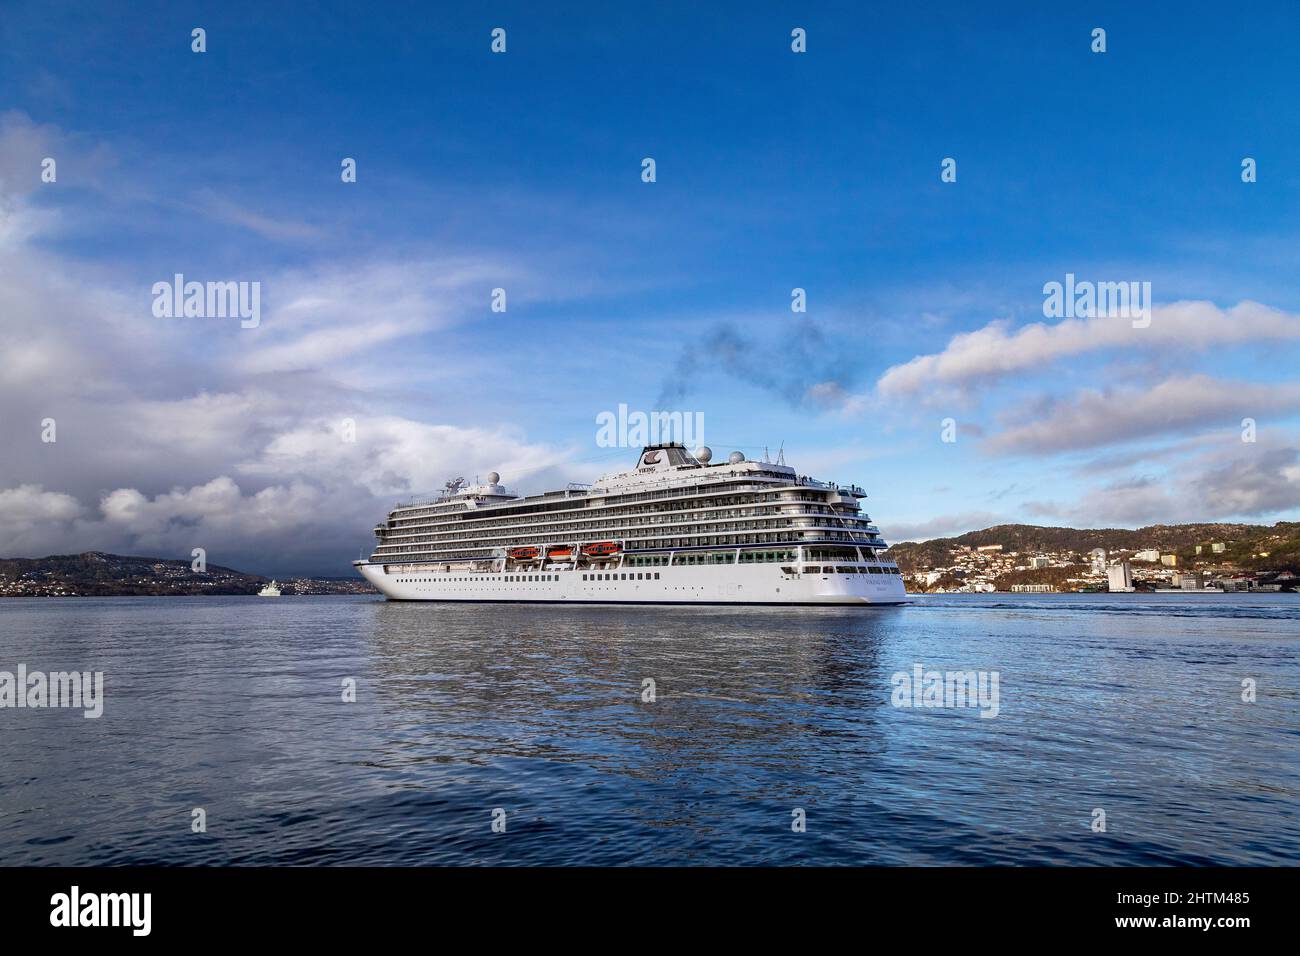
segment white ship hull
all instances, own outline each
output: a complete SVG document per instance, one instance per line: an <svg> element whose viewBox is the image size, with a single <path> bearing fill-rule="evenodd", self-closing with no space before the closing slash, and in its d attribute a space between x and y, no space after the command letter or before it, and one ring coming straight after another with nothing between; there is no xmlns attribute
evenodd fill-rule
<svg viewBox="0 0 1300 956"><path fill-rule="evenodd" d="M901 576L894 574L852 573L785 573L781 567L771 564L674 567L600 573L572 569L508 575L500 572L461 572L386 570L384 565L355 562L362 575L389 599L410 601L633 604L838 605L898 605L908 600Z"/></svg>
<svg viewBox="0 0 1300 956"><path fill-rule="evenodd" d="M633 469L602 476L596 483L522 497L507 492L493 471L485 484L449 481L441 495L397 504L375 529L377 544L369 558L353 562L362 575L389 599L414 601L634 604L884 605L905 603L907 597L899 570L877 528L859 508L867 493L855 485L842 486L799 475L781 460L750 462L738 450L716 464L708 447L689 454L680 443L645 445Z"/></svg>

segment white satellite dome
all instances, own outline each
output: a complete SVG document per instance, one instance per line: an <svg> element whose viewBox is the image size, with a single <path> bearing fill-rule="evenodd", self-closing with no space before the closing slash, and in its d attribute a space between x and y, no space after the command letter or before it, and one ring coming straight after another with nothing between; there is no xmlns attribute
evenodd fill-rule
<svg viewBox="0 0 1300 956"><path fill-rule="evenodd" d="M745 457L743 453L739 451L733 451L729 456L729 464L738 464L744 461Z"/></svg>
<svg viewBox="0 0 1300 956"><path fill-rule="evenodd" d="M494 485L500 482L500 476L496 471L489 473L488 478L488 483Z"/></svg>
<svg viewBox="0 0 1300 956"><path fill-rule="evenodd" d="M712 458L712 450L707 446L701 446L693 453L696 460L703 464L708 464Z"/></svg>

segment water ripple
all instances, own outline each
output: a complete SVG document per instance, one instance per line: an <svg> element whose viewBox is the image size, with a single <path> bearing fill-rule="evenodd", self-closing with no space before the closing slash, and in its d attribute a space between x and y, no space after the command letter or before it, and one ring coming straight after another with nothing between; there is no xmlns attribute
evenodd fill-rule
<svg viewBox="0 0 1300 956"><path fill-rule="evenodd" d="M0 710L0 854L10 864L948 864L1280 864L1298 857L1300 601L1293 596L1049 596L927 597L894 609L528 607L394 604L364 598L17 600L0 602L1 668L103 670L107 701L103 718L85 721L79 711ZM999 672L999 715L891 707L891 674L924 668ZM1241 701L1242 678L1256 681L1257 701ZM343 702L343 679L356 680L357 702ZM196 807L206 811L207 832L190 829ZM1106 812L1106 833L1089 827L1098 807ZM505 811L505 833L491 830L497 808ZM796 810L806 814L806 833L790 827Z"/></svg>

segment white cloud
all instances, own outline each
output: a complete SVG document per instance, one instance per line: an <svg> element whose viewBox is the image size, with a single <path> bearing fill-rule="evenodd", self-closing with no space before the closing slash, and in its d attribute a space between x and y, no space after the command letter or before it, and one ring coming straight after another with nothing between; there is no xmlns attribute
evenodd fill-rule
<svg viewBox="0 0 1300 956"><path fill-rule="evenodd" d="M217 220L245 228L265 238L281 242L304 242L321 240L327 237L326 231L312 224L290 220L279 216L270 216L245 207L229 200L204 193L200 200L200 208L203 213Z"/></svg>
<svg viewBox="0 0 1300 956"><path fill-rule="evenodd" d="M220 476L200 486L174 489L151 498L134 489L117 489L104 496L100 504L103 523L109 530L118 532L135 544L174 550L191 545L200 546L246 540L248 536L273 535L302 528L313 523L316 510L325 504L323 492L300 481L286 486L271 486L246 495L230 477Z"/></svg>
<svg viewBox="0 0 1300 956"><path fill-rule="evenodd" d="M263 323L247 340L247 347L237 360L237 368L244 373L274 372L325 367L403 339L442 330L470 316L488 316L490 288L511 284L521 271L491 259L435 258L354 263L330 262L309 271L293 271L268 278L263 284Z"/></svg>
<svg viewBox="0 0 1300 956"><path fill-rule="evenodd" d="M941 515L918 522L888 521L880 523L882 534L888 543L893 544L905 541L923 541L935 538L953 537L974 530L979 530L996 525L1009 523L1007 516L988 512L966 512L955 514Z"/></svg>
<svg viewBox="0 0 1300 956"><path fill-rule="evenodd" d="M70 521L80 516L82 509L79 503L71 496L55 492L48 492L38 485L24 485L14 488L0 490L0 517L8 529L43 521Z"/></svg>
<svg viewBox="0 0 1300 956"><path fill-rule="evenodd" d="M0 331L6 346L0 376L0 555L35 555L92 549L187 558L193 547L207 548L210 562L252 571L348 573L347 560L372 546L371 528L395 499L437 489L448 477L500 471L506 484L523 493L592 477L568 465L571 455L489 422L467 427L435 420L441 397L428 388L444 369L490 359L493 373L509 376L507 363L455 348L450 329L490 318L489 291L506 286L512 307L531 299L564 298L585 287L566 276L488 255L409 253L385 260L380 249L360 260L336 256L299 268L237 274L186 274L188 279L261 281L263 324L247 331L227 320L153 318L150 286L171 274L135 276L56 252L36 241L60 226L59 201L39 185L39 158L53 150L86 167L94 148L66 149L64 133L8 113L0 118ZM1204 303L1180 303L1157 310L1151 330L1036 326L1014 332L996 324L885 374L880 393L907 394L928 382L961 383L1103 346L1094 341L1203 348L1215 343L1294 337L1295 318L1248 302L1226 313ZM726 330L710 338L704 358L685 370L725 368L765 381L773 368L789 373L772 385L783 397L856 413L876 405L881 395L851 396L852 357L816 327L800 323L780 346L757 354L749 341ZM1200 496L1215 488L1234 508L1288 501L1296 465L1270 461L1252 471L1223 472L1232 462L1209 462L1182 490ZM276 241L312 241L313 229L217 202L204 209L210 215ZM1005 516L973 512L884 527L889 540L951 534L1006 521ZM811 451L800 467L854 468L876 453L870 441ZM1128 412L1133 429L1156 427L1162 406L1157 401ZM1022 421L1001 438L1013 444L1050 441ZM1107 393L1098 408L1121 416L1131 396ZM58 421L58 442L40 442L40 420L48 415ZM1214 409L1188 387L1181 391L1203 417ZM420 391L403 392L402 367L419 374ZM343 419L356 421L356 443L341 438ZM156 203L151 197L115 197L117 204ZM1255 391L1259 409L1279 407Z"/></svg>
<svg viewBox="0 0 1300 956"><path fill-rule="evenodd" d="M879 403L870 396L851 393L836 381L815 383L806 390L804 398L815 408L832 412L847 418L858 417L873 408Z"/></svg>
<svg viewBox="0 0 1300 956"><path fill-rule="evenodd" d="M985 450L997 452L1058 452L1102 446L1144 438L1171 436L1183 431L1211 428L1238 434L1244 416L1261 420L1270 414L1287 413L1300 409L1300 384L1264 384L1219 380L1206 375L1174 376L1147 389L1082 390L1070 396L1048 402L1045 408L1034 410L1034 419L997 433L985 443Z"/></svg>
<svg viewBox="0 0 1300 956"><path fill-rule="evenodd" d="M355 262L338 258L270 275L189 277L263 281L263 324L249 331L218 319L155 319L151 311L151 283L171 275L126 279L24 239L35 234L43 196L31 185L15 188L14 175L29 173L38 184L39 157L60 133L9 117L0 122L0 211L8 215L8 247L0 258L0 337L7 343L0 371L0 555L36 555L92 549L187 558L193 547L206 547L211 562L249 570L349 573L347 561L372 543L371 529L398 497L435 490L450 476L498 471L521 491L573 479L560 453L500 428L441 425L394 413L384 392L401 385L393 374L361 378L358 358L368 351L402 352L401 341L488 316L490 288L519 286L511 304L559 286L534 281L528 270L485 256L440 256ZM41 442L41 420L56 419L58 442ZM340 428L345 417L357 422L357 442L344 442ZM422 393L418 399L430 405L438 396Z"/></svg>
<svg viewBox="0 0 1300 956"><path fill-rule="evenodd" d="M1081 527L1117 526L1137 527L1158 523L1178 523L1238 519L1256 520L1300 509L1300 448L1292 436L1278 436L1278 441L1249 443L1230 439L1174 465L1161 475L1133 475L1090 490L1080 499L1067 502L1032 502L1026 510Z"/></svg>
<svg viewBox="0 0 1300 956"><path fill-rule="evenodd" d="M343 441L343 419L319 419L302 422L272 438L254 459L239 465L240 473L268 478L301 477L323 484L348 484L379 500L438 489L450 477L498 472L508 487L535 487L547 475L577 480L566 466L566 456L557 450L527 443L504 431L429 424L392 416L377 415L354 418L355 441Z"/></svg>
<svg viewBox="0 0 1300 956"><path fill-rule="evenodd" d="M57 147L64 139L56 127L35 123L24 114L14 111L0 113L0 162L0 197L12 198L24 195L42 187L41 176L41 161L62 151Z"/></svg>
<svg viewBox="0 0 1300 956"><path fill-rule="evenodd" d="M1008 321L995 321L981 329L954 336L942 352L918 357L886 370L876 385L882 396L902 399L932 388L958 388L1048 366L1063 358L1109 349L1146 350L1204 350L1214 347L1278 340L1300 340L1300 317L1247 300L1225 311L1211 303L1182 301L1153 307L1150 327L1134 328L1130 319L1117 318L1067 319L1056 324L1034 323L1012 331Z"/></svg>
<svg viewBox="0 0 1300 956"><path fill-rule="evenodd" d="M1232 447L1202 469L1197 469L1186 476L1183 482L1194 501L1214 502L1216 508L1231 514L1253 516L1271 514L1300 508L1300 449L1295 446L1270 448L1241 442L1241 447Z"/></svg>
<svg viewBox="0 0 1300 956"><path fill-rule="evenodd" d="M74 497L63 493L48 491L36 484L26 484L12 488L0 488L0 557L26 554L36 550L43 556L56 550L63 544L77 537L76 526L85 509Z"/></svg>

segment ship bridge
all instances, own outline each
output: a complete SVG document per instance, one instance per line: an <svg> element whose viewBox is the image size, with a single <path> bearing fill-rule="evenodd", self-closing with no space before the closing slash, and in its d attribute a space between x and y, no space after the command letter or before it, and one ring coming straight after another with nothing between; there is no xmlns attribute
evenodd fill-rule
<svg viewBox="0 0 1300 956"><path fill-rule="evenodd" d="M783 464L748 461L740 451L732 452L725 461L714 463L711 450L706 446L689 453L681 443L669 442L643 446L636 466L631 470L603 476L591 488L593 494L598 494L671 485L685 481L712 481L733 477L743 477L761 481L793 482L797 477L794 469Z"/></svg>

